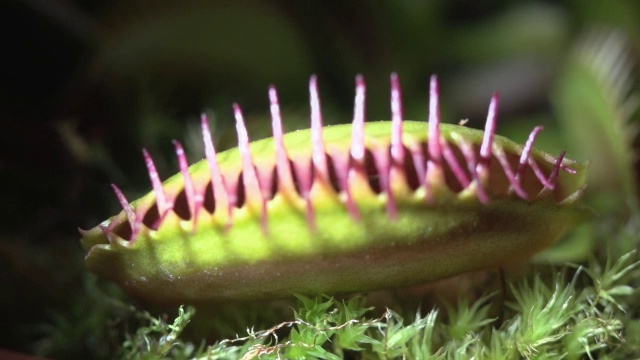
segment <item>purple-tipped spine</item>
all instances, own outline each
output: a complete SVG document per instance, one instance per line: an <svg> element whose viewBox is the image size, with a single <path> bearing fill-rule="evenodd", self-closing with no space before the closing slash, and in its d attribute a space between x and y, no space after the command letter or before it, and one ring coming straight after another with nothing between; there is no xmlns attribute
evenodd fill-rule
<svg viewBox="0 0 640 360"><path fill-rule="evenodd" d="M526 201L529 197L522 183L528 165L543 187L539 195L554 190L561 170L571 173L576 171L563 163L565 151L556 160L548 178L532 156L535 140L544 127L536 126L530 134L514 171L503 149L494 145L498 119L499 94L495 92L490 102L484 133L478 155L472 143L460 138L458 144L467 167L461 164L448 141L442 138L438 79L434 74L430 79L427 152L417 145L407 145L419 183L425 187L427 202L433 202L435 187L442 184L446 165L463 189L473 186L480 203L487 204L490 198L485 187L488 183L490 162L494 156L500 164L513 192ZM317 79L314 74L309 81L311 117L312 156L308 161L291 161L284 140L284 134L277 92L274 86L269 86L269 97L276 157L275 170L278 180L277 191L291 195L296 191L306 203L306 214L310 230L318 230L310 191L316 182L331 182L326 146L323 136L323 123ZM375 148L371 150L381 190L386 196L386 210L389 218L396 219L398 209L392 185L397 176L403 177L406 152L403 136L403 116L402 93L398 74L392 73L390 77L391 87L390 105L391 109L391 140L388 148ZM365 140L365 116L366 84L361 74L356 79L356 90L351 144L348 153L332 155L333 169L337 178L337 190L341 193L350 216L357 221L361 215L353 195L352 180L368 176L365 166L366 145ZM246 206L260 212L262 232L268 235L268 203L271 198L274 183L273 168L257 166L254 161L242 112L238 104L233 104L239 146L242 162L242 176ZM238 179L227 179L220 168L207 117L203 113L201 120L207 162L210 170L215 211L226 212L228 230L232 226L234 209L238 206ZM197 189L190 173L185 152L180 142L173 140L184 183L184 190L195 232L198 215L204 205L206 189ZM155 197L159 217L151 227L156 230L164 217L174 208L175 194L167 194L150 154L144 149L143 154ZM125 213L132 230L131 243L135 241L142 227L145 209L134 209L119 188L113 183L113 189ZM111 241L114 223L101 229ZM294 185L294 174L297 181Z"/></svg>

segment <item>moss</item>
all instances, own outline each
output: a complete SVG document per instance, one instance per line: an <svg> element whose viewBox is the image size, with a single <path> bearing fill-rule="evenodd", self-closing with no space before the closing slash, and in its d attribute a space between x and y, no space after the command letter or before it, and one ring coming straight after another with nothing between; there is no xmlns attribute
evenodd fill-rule
<svg viewBox="0 0 640 360"><path fill-rule="evenodd" d="M538 274L511 283L508 292L513 300L507 300L502 317L492 315L492 305L501 304L495 292L473 301L460 299L457 305L446 305L443 309L433 306L424 317L418 310L413 317L403 317L395 310L387 309L379 316L372 316L376 312L361 295L342 300L324 296L311 298L299 296L297 306L291 310L290 319L262 328L249 328L245 335L221 339L205 346L203 342L184 340L179 336L191 318L198 316L194 308L181 309L173 322L151 317L147 312L136 312L147 323L129 334L120 349L124 358L141 359L171 358L220 359L340 359L347 358L370 359L478 359L562 358L571 359L596 358L626 359L640 356L640 348L637 342L639 323L638 293L635 289L640 281L640 262L636 251L631 251L616 259L600 263L594 260L586 267L568 265L548 277Z"/></svg>

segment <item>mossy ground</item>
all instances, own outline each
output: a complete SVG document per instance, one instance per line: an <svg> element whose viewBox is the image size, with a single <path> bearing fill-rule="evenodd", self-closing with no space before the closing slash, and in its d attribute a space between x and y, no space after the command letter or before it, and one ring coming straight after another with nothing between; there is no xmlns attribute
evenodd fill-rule
<svg viewBox="0 0 640 360"><path fill-rule="evenodd" d="M570 265L550 270L546 274L534 273L509 283L507 294L491 293L471 301L461 295L456 304L432 307L421 315L421 310L367 308L366 297L358 296L340 300L327 297L299 297L296 306L290 309L289 320L260 327L251 327L236 336L207 343L181 340L180 333L198 313L193 307L181 307L178 316L172 321L155 318L144 312L136 312L136 316L144 318L143 326L127 335L120 351L125 358L268 359L489 359L584 359L627 359L640 357L640 325L637 287L640 280L639 256L635 250L600 263L596 258L586 265ZM620 234L629 241L637 241L637 234Z"/></svg>
<svg viewBox="0 0 640 360"><path fill-rule="evenodd" d="M385 301L376 300L378 295L357 294L344 297L299 297L295 300L258 304L232 304L202 307L184 306L151 311L144 310L141 304L136 305L111 284L86 274L84 289L86 296L78 298L72 313L52 315L39 331L42 336L36 347L41 352L57 358L79 354L78 343L84 344L95 358L157 359L498 359L628 359L640 357L640 259L636 249L640 239L638 218L634 217L628 223L618 225L614 233L598 235L595 244L603 247L602 258L595 257L581 264L549 265L531 265L524 275L510 276L501 290L499 276L488 276L494 281L483 279L482 289L461 290L452 298L443 299L448 295L425 296L420 305L399 295L403 292L388 293ZM612 224L599 227L612 231Z"/></svg>

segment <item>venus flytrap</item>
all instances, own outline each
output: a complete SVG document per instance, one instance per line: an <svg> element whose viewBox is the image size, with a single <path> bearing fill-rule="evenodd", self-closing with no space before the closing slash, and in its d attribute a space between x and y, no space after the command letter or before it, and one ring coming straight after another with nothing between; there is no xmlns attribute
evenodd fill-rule
<svg viewBox="0 0 640 360"><path fill-rule="evenodd" d="M206 158L190 167L181 143L173 141L181 172L162 182L149 152L143 152L153 191L131 203L117 186L112 185L123 211L82 234L88 269L114 281L138 298L157 303L213 302L275 299L298 294L311 295L345 293L405 286L483 269L495 269L526 260L532 255L555 242L580 221L590 216L590 212L576 204L584 192L587 164L539 151L533 147L542 127L535 127L522 146L497 134L499 96L495 93L490 103L484 132L462 126L441 123L437 77L431 77L428 123L403 120L400 83L396 73L391 76L391 121L365 122L365 81L357 76L353 124L324 127L316 76L310 79L311 129L284 133L276 88L268 89L274 137L250 142L240 106L233 104L239 146L217 154L206 117L201 118Z"/></svg>
<svg viewBox="0 0 640 360"><path fill-rule="evenodd" d="M622 213L627 215L638 211L638 186L633 147L640 130L637 123L638 99L636 70L637 62L634 57L631 42L621 29L596 28L583 34L568 56L563 70L558 78L555 90L551 97L567 140L571 148L591 159L594 170L589 172L589 179L594 189L591 203L600 211L606 211L605 215L612 213Z"/></svg>

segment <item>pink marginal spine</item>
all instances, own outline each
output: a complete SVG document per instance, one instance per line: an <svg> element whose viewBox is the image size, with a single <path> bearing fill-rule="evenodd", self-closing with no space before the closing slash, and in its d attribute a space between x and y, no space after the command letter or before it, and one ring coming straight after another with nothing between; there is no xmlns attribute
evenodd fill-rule
<svg viewBox="0 0 640 360"><path fill-rule="evenodd" d="M551 173L547 177L531 155L537 135L543 130L542 126L535 127L530 134L520 157L517 169L512 169L504 151L493 146L493 141L496 133L499 96L496 92L492 97L485 126L485 130L478 157L470 143L461 139L460 148L467 165L467 173L462 167L449 145L441 136L440 125L439 84L434 74L430 80L427 159L421 148L408 148L415 166L419 182L427 191L427 201L433 201L431 186L441 179L445 162L463 189L475 184L477 196L481 203L487 204L490 199L483 185L488 181L490 160L493 156L498 160L514 192L525 201L528 197L521 183L527 164L543 186L542 192L549 192L554 190L560 170L575 174L573 169L563 164L565 151L557 158ZM314 74L309 81L311 115L312 155L309 162L293 162L292 168L284 141L284 134L277 91L273 85L268 88L274 140L276 151L276 170L279 180L278 191L293 197L296 190L292 175L295 171L301 198L306 202L306 213L309 226L313 231L317 230L315 212L310 194L313 183L320 181L329 181L329 171L323 133L323 125L317 79ZM392 179L404 176L405 147L403 141L403 112L400 82L396 73L391 73L391 143L388 149L377 149L372 153L381 188L387 197L386 211L391 219L396 219L398 210L392 187ZM359 74L356 78L356 91L351 146L348 153L332 155L338 183L338 190L345 194L345 204L351 217L357 222L361 216L349 185L350 179L356 176L367 176L365 166L365 101L366 85L363 77ZM263 233L268 234L268 207L273 179L270 171L259 171L255 165L251 152L249 139L240 106L233 104L238 136L238 146L242 160L242 171L246 206L257 208L261 215L261 225ZM227 230L233 225L233 209L238 206L237 192L238 182L224 177L217 159L217 155L212 139L207 117L203 113L201 120L207 162L209 166L216 211L225 212L227 219ZM182 145L174 139L174 144L185 186L184 190L195 230L199 212L203 207L205 189L196 189L188 167L187 159ZM159 218L152 227L157 228L163 219L173 208L176 195L166 193L150 154L144 149L143 154L155 197ZM134 243L142 228L145 209L134 209L117 185L111 185L125 213L132 230L130 243ZM111 239L114 225L101 227L106 236Z"/></svg>

